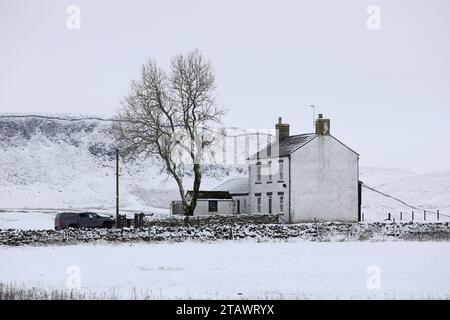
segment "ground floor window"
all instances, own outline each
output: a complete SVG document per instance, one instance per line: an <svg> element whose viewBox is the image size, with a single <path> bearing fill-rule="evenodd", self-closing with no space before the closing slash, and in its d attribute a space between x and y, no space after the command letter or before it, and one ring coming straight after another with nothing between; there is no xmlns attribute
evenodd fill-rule
<svg viewBox="0 0 450 320"><path fill-rule="evenodd" d="M218 212L218 201L214 200L210 200L209 202L208 200L208 211L211 212Z"/></svg>
<svg viewBox="0 0 450 320"><path fill-rule="evenodd" d="M272 196L269 196L268 201L268 209L270 215L272 212Z"/></svg>
<svg viewBox="0 0 450 320"><path fill-rule="evenodd" d="M284 212L284 197L285 196L281 195L279 197L279 212L282 213Z"/></svg>
<svg viewBox="0 0 450 320"><path fill-rule="evenodd" d="M258 197L256 198L257 202L257 212L260 213L261 211L261 197Z"/></svg>

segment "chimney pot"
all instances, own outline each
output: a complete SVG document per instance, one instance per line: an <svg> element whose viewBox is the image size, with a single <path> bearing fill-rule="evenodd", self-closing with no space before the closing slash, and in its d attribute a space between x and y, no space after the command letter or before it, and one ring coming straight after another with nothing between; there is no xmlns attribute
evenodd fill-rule
<svg viewBox="0 0 450 320"><path fill-rule="evenodd" d="M276 136L278 142L286 137L289 137L290 133L290 128L289 124L286 124L282 123L282 118L280 117L278 118L278 122L275 126L276 132Z"/></svg>
<svg viewBox="0 0 450 320"><path fill-rule="evenodd" d="M319 135L330 135L330 120L328 119L324 119L322 114L319 114L319 116L317 120L316 121L316 134Z"/></svg>

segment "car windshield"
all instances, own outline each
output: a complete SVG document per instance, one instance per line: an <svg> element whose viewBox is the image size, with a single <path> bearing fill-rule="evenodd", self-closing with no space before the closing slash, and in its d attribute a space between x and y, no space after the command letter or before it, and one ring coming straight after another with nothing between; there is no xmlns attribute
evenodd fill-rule
<svg viewBox="0 0 450 320"><path fill-rule="evenodd" d="M97 214L93 213L89 213L89 218L94 219L98 218L99 216Z"/></svg>

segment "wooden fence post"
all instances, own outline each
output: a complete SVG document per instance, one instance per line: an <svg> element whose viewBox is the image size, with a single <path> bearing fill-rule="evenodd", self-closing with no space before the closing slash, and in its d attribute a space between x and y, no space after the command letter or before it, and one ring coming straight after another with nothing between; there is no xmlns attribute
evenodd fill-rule
<svg viewBox="0 0 450 320"><path fill-rule="evenodd" d="M437 220L439 220L440 211L438 209L437 212Z"/></svg>
<svg viewBox="0 0 450 320"><path fill-rule="evenodd" d="M412 211L412 221L414 221L414 211Z"/></svg>
<svg viewBox="0 0 450 320"><path fill-rule="evenodd" d="M390 221L391 219L391 213L388 213L388 219L386 219Z"/></svg>
<svg viewBox="0 0 450 320"><path fill-rule="evenodd" d="M424 221L426 221L426 211L424 209Z"/></svg>

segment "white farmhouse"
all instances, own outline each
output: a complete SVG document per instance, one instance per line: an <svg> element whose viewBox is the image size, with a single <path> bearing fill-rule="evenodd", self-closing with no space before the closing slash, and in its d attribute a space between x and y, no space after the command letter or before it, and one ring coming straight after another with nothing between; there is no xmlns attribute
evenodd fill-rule
<svg viewBox="0 0 450 320"><path fill-rule="evenodd" d="M281 118L276 126L277 142L262 150L249 159L249 200L251 213L259 213L280 214L280 222L293 223L313 221L360 221L360 205L361 201L359 179L359 155L330 134L330 120L325 119L320 114L316 124L316 132L312 134L289 135L289 125L282 123Z"/></svg>
<svg viewBox="0 0 450 320"><path fill-rule="evenodd" d="M361 185L359 181L359 155L330 134L330 120L323 118L321 113L316 121L315 133L290 135L289 124L282 123L281 117L276 125L276 139L274 143L261 150L248 159L249 163L249 176L245 178L234 178L224 182L211 191L201 191L194 215L235 214L245 213L256 214L277 214L281 223L293 223L319 221L361 221ZM175 200L172 204L172 212L176 214L183 214L181 202Z"/></svg>

